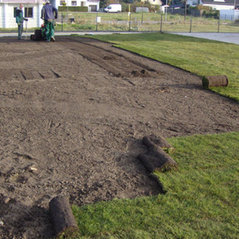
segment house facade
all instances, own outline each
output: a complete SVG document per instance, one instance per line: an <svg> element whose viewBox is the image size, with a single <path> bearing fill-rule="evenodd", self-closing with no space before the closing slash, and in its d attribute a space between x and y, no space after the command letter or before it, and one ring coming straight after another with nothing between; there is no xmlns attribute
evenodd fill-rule
<svg viewBox="0 0 239 239"><path fill-rule="evenodd" d="M22 1L16 0L0 0L0 28L16 28L17 26L15 16L15 11L17 7L19 7L20 3L24 4L23 5L23 13L24 17L28 19L27 25L29 28L36 27L40 27L41 23L41 19L40 18L41 14L41 10L43 6L43 0L20 0Z"/></svg>
<svg viewBox="0 0 239 239"><path fill-rule="evenodd" d="M151 5L160 6L162 5L162 1L160 0L141 0L141 2L149 2Z"/></svg>
<svg viewBox="0 0 239 239"><path fill-rule="evenodd" d="M234 10L235 9L231 10L220 10L220 19L223 20L235 21L239 19L239 10Z"/></svg>
<svg viewBox="0 0 239 239"><path fill-rule="evenodd" d="M239 5L239 0L201 0L201 3L200 4L204 6L208 6L212 8L214 10L231 10L235 9L236 6Z"/></svg>
<svg viewBox="0 0 239 239"><path fill-rule="evenodd" d="M21 3L23 6L23 13L24 17L28 19L27 26L29 28L40 27L42 23L41 16L41 10L45 1L46 0L0 0L0 28L17 28L17 26L15 17L15 13L17 6L18 8ZM64 3L65 1L67 6L84 6L88 7L88 11L91 12L97 11L99 10L99 6L100 0L64 0L66 1L58 0L51 0L51 3L57 8L63 5L63 1ZM27 22L24 22L24 28L26 23Z"/></svg>
<svg viewBox="0 0 239 239"><path fill-rule="evenodd" d="M57 9L59 6L63 6L65 4L67 6L81 6L88 7L88 11L90 12L94 12L99 10L100 0L52 0L52 5L54 5Z"/></svg>

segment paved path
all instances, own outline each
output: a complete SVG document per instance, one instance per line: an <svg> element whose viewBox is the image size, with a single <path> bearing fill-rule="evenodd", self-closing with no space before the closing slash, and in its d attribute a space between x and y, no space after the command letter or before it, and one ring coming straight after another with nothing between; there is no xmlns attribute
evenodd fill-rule
<svg viewBox="0 0 239 239"><path fill-rule="evenodd" d="M79 31L81 32L55 32L55 36L66 36L74 34L83 35L98 35L115 34L119 33L122 34L138 34L143 32L90 32L84 31L86 32ZM18 33L14 32L16 33L8 33L10 32L6 33L1 33L0 31L0 37L17 37L18 35ZM27 36L28 37L30 37L31 34L33 34L33 32L29 32L27 33L23 33L22 38L23 36L23 38Z"/></svg>
<svg viewBox="0 0 239 239"><path fill-rule="evenodd" d="M239 33L171 33L181 35L207 39L214 40L231 43L238 44L239 44ZM143 33L141 32L56 32L55 35L66 35L77 34L81 35L92 34L92 35L95 34L99 35L100 34L111 34L115 33L126 34L134 34ZM17 33L0 33L0 37L7 37L11 36L13 37L17 37ZM28 34L23 33L23 38L27 36L29 38L32 33L26 33Z"/></svg>
<svg viewBox="0 0 239 239"><path fill-rule="evenodd" d="M194 37L200 38L203 38L207 39L220 41L225 42L237 44L239 44L239 33L172 33L175 34Z"/></svg>

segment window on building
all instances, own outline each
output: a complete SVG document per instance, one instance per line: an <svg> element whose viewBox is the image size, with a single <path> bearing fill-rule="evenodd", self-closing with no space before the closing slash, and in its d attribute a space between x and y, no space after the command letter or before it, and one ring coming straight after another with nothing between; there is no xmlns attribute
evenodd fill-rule
<svg viewBox="0 0 239 239"><path fill-rule="evenodd" d="M66 4L65 0L61 0L60 3L61 6L65 6Z"/></svg>
<svg viewBox="0 0 239 239"><path fill-rule="evenodd" d="M33 18L33 8L31 7L27 8L27 6L24 10L25 18Z"/></svg>
<svg viewBox="0 0 239 239"><path fill-rule="evenodd" d="M71 4L73 6L77 6L77 1L72 1Z"/></svg>
<svg viewBox="0 0 239 239"><path fill-rule="evenodd" d="M82 0L81 4L82 8L84 6L84 2Z"/></svg>
<svg viewBox="0 0 239 239"><path fill-rule="evenodd" d="M16 18L16 13L17 7L14 7L14 18Z"/></svg>

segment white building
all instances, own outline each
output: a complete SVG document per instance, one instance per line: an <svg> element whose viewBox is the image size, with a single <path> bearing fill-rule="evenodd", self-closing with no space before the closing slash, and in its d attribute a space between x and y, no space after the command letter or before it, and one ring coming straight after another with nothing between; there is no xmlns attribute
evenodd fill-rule
<svg viewBox="0 0 239 239"><path fill-rule="evenodd" d="M88 11L91 12L98 11L99 9L100 0L51 0L52 5L54 5L57 9L59 6L63 6L64 2L66 5L67 6L81 6L88 7Z"/></svg>
<svg viewBox="0 0 239 239"><path fill-rule="evenodd" d="M162 5L162 1L160 0L141 0L141 2L149 2L151 5L160 6Z"/></svg>
<svg viewBox="0 0 239 239"><path fill-rule="evenodd" d="M40 18L41 14L41 10L43 6L43 0L0 0L0 28L17 28L15 13L16 8L19 7L20 2L21 3L23 4L23 16L28 19L27 25L29 28L36 27L40 27L40 26L42 22Z"/></svg>
<svg viewBox="0 0 239 239"><path fill-rule="evenodd" d="M23 4L23 13L24 17L28 19L27 26L29 28L40 27L43 22L40 17L41 17L41 10L45 1L46 0L0 0L0 28L17 28L15 13L16 8L21 4ZM100 0L65 0L67 6L84 6L88 7L88 11L90 12L97 11L99 10L99 6ZM62 6L63 1L61 0L51 0L52 4L57 8L59 7L57 6ZM24 22L24 28L26 23L27 22Z"/></svg>
<svg viewBox="0 0 239 239"><path fill-rule="evenodd" d="M232 10L220 10L220 19L222 20L226 20L235 21L239 19L239 10L234 10L234 9Z"/></svg>
<svg viewBox="0 0 239 239"><path fill-rule="evenodd" d="M239 0L201 0L201 1L200 5L201 4L204 6L206 6L210 7L214 10L231 10L235 9L235 7L239 4Z"/></svg>

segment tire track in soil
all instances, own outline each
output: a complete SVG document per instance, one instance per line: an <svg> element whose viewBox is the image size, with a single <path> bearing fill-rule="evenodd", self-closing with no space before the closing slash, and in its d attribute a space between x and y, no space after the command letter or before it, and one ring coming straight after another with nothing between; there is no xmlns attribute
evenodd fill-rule
<svg viewBox="0 0 239 239"><path fill-rule="evenodd" d="M126 58L121 54L92 45L87 43L83 41L71 41L73 39L65 38L63 43L59 43L67 47L68 42L71 42L71 50L77 53L90 62L97 65L107 71L112 75L116 77L157 77L158 73L153 69L148 66L134 60L134 61L130 59Z"/></svg>
<svg viewBox="0 0 239 239"><path fill-rule="evenodd" d="M0 68L0 173L0 201L3 206L1 220L5 223L0 229L1 238L45 238L53 234L47 211L49 199L59 194L71 195L71 202L79 205L117 198L133 198L137 196L157 194L159 192L156 184L149 179L145 170L138 162L136 156L144 151L140 139L145 135L153 134L169 137L202 133L213 133L239 130L239 107L237 103L202 89L200 79L193 75L178 69L114 48L109 44L87 39L58 38L55 44L25 42L20 44L13 41L0 41L0 49L10 50L9 59L14 59L14 48L17 53L31 56L31 52L37 52L38 59L34 55L29 59L15 60L11 66L3 62ZM38 170L34 172L27 170L34 165ZM21 76L21 70L26 79ZM14 73L19 76L14 78Z"/></svg>

